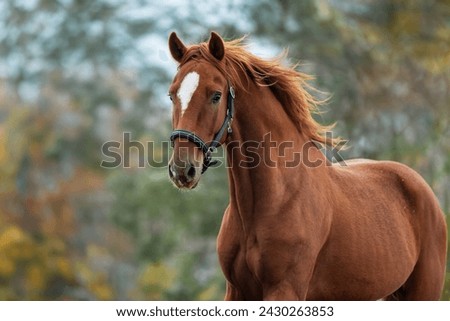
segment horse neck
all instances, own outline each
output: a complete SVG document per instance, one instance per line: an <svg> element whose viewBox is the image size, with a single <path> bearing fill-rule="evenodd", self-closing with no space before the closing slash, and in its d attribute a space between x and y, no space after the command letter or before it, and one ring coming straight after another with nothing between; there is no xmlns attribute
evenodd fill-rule
<svg viewBox="0 0 450 321"><path fill-rule="evenodd" d="M269 88L252 84L249 91L242 90L237 92L235 114L231 141L227 145L228 169L230 188L230 203L241 213L250 216L256 213L260 216L262 211L269 214L271 208L276 208L289 194L296 193L308 186L307 182L312 182L315 175L325 170L326 159L314 143L302 134L284 110ZM308 163L316 166L309 168ZM246 218L251 223L252 217ZM306 165L304 158L308 155Z"/></svg>

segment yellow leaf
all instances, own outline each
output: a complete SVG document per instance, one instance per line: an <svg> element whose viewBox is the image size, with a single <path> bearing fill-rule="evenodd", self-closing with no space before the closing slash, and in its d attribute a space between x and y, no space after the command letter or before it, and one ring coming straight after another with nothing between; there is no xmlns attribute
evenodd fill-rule
<svg viewBox="0 0 450 321"><path fill-rule="evenodd" d="M217 284L213 284L201 292L198 296L198 300L203 301L208 301L217 299L217 297L222 296L223 296Z"/></svg>
<svg viewBox="0 0 450 321"><path fill-rule="evenodd" d="M15 270L15 262L8 257L2 255L0 258L1 263L0 264L0 277L5 278L9 278L14 274Z"/></svg>
<svg viewBox="0 0 450 321"><path fill-rule="evenodd" d="M28 288L30 292L37 292L41 291L45 288L47 279L47 274L43 266L42 266L34 264L29 266L28 265L26 272L26 285Z"/></svg>
<svg viewBox="0 0 450 321"><path fill-rule="evenodd" d="M111 287L107 284L103 282L101 283L96 283L92 284L90 288L91 290L98 300L112 300L114 297L113 291Z"/></svg>
<svg viewBox="0 0 450 321"><path fill-rule="evenodd" d="M174 270L161 263L151 263L146 267L141 275L140 280L141 284L145 286L157 286L161 288L167 288L171 286L175 278L175 274Z"/></svg>
<svg viewBox="0 0 450 321"><path fill-rule="evenodd" d="M148 299L153 300L157 300L161 299L164 292L172 286L176 276L175 270L161 263L151 263L146 266L141 274L139 279L139 283L141 287Z"/></svg>
<svg viewBox="0 0 450 321"><path fill-rule="evenodd" d="M0 235L0 252L6 251L19 244L26 242L28 239L27 235L19 227L14 225L10 225L3 230Z"/></svg>
<svg viewBox="0 0 450 321"><path fill-rule="evenodd" d="M56 269L57 273L64 277L66 279L70 280L74 278L74 272L72 268L72 266L70 262L67 258L63 257L60 257L56 259Z"/></svg>

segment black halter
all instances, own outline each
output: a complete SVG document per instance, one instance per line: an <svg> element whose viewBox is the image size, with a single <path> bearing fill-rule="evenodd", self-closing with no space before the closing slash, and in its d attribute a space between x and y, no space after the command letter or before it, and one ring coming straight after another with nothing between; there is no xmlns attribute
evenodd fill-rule
<svg viewBox="0 0 450 321"><path fill-rule="evenodd" d="M206 144L201 138L194 133L190 131L181 129L174 130L171 135L170 139L173 148L175 138L183 138L188 140L195 144L199 149L201 149L204 155L204 159L203 163L202 174L211 166L216 164L217 161L212 160L212 154L219 145L221 140L222 140L226 129L227 136L231 134L232 130L231 126L233 118L234 112L234 104L235 94L234 89L230 84L227 100L227 107L226 116L223 123L221 127L215 135L213 139L210 144Z"/></svg>

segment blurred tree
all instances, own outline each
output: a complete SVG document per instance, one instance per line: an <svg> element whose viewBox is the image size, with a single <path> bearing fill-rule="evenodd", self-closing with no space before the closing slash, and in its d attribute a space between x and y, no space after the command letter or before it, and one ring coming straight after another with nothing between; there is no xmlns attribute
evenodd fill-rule
<svg viewBox="0 0 450 321"><path fill-rule="evenodd" d="M102 180L97 175L86 169L76 167L74 175L68 175L64 168L65 164L54 160L47 152L54 143L54 132L46 130L55 125L55 114L50 113L45 115L29 110L19 108L13 104L9 106L2 106L0 110L6 119L0 126L1 173L0 190L0 256L3 262L0 274L0 299L59 299L102 298L94 293L79 294L81 289L86 290L91 284L84 284L73 264L76 259L75 254L82 255L73 243L76 227L75 209L72 204L74 198L79 197L98 189L102 184Z"/></svg>
<svg viewBox="0 0 450 321"><path fill-rule="evenodd" d="M188 193L180 191L169 185L166 169L153 169L146 170L133 169L117 172L109 178L108 185L115 195L111 213L113 220L132 235L140 261L147 262L141 276L141 291L145 297L159 297L159 299L195 299L210 286L212 281L216 282L218 273L215 250L215 239L218 232L223 212L226 206L228 194L227 185L222 183L225 179L224 168L215 169L211 175L205 175L202 179L202 186L197 190ZM169 270L176 268L177 274L170 273L171 282L165 281L159 286L151 287L148 282L153 284L149 276L150 271L158 271L164 265ZM220 298L222 291L219 296L215 293L214 299Z"/></svg>
<svg viewBox="0 0 450 321"><path fill-rule="evenodd" d="M160 107L150 103L154 100L152 84L166 78L166 72L156 64L150 65L145 54L136 45L136 39L148 34L155 22L136 19L128 19L124 14L127 10L139 5L139 1L126 4L104 0L35 1L31 2L7 0L2 6L0 28L6 33L0 39L0 54L6 74L6 81L12 84L11 89L15 90L22 99L34 99L43 86L49 85L55 91L79 103L79 108L85 109L92 118L91 127L101 121L98 109L128 109L123 115L123 123L128 129L141 134L149 129L147 122L154 115L158 115L157 121L151 124L158 124ZM117 80L135 93L132 98L121 96L117 89ZM96 154L97 150L91 150L91 154Z"/></svg>

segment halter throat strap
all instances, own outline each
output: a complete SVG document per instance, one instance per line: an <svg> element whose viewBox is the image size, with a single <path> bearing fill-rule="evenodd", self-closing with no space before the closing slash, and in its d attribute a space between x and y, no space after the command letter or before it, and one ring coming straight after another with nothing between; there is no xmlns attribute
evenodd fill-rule
<svg viewBox="0 0 450 321"><path fill-rule="evenodd" d="M194 144L203 152L204 158L202 171L202 175L210 166L217 164L217 160L212 160L212 154L220 144L225 134L226 134L225 139L232 134L232 124L234 113L234 106L235 92L233 87L230 84L227 99L227 109L225 118L220 128L214 136L212 141L208 144L193 132L187 130L179 129L173 131L170 137L170 140L173 148L175 139L180 138L186 139Z"/></svg>

